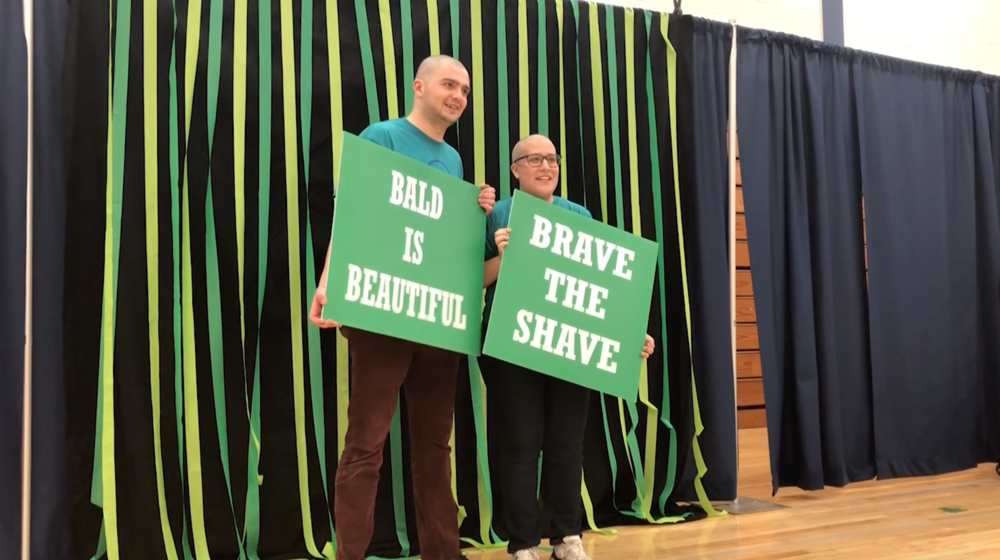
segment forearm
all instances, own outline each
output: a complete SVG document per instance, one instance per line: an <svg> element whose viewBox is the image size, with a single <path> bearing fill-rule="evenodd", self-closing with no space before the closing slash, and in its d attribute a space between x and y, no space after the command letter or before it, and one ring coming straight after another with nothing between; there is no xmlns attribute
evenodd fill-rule
<svg viewBox="0 0 1000 560"><path fill-rule="evenodd" d="M327 278L328 270L329 258L330 260L331 245L328 244L328 249L323 263L322 272L319 281L318 286L325 287Z"/></svg>
<svg viewBox="0 0 1000 560"><path fill-rule="evenodd" d="M485 261L484 266L483 283L483 287L486 288L493 284L497 280L500 264L500 257L498 256Z"/></svg>

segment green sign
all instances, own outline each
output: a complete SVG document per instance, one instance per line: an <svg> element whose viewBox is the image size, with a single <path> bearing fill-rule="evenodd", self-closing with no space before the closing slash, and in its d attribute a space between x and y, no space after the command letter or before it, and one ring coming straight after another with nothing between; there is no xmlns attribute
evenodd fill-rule
<svg viewBox="0 0 1000 560"><path fill-rule="evenodd" d="M510 238L502 259L483 353L526 368L621 398L632 399L636 397L658 248L657 244L517 191L514 196L509 220Z"/></svg>
<svg viewBox="0 0 1000 560"><path fill-rule="evenodd" d="M478 355L481 338L482 264L486 215L478 203L479 188L411 158L345 132L341 156L326 290L327 302L322 316L347 326L463 353Z"/></svg>

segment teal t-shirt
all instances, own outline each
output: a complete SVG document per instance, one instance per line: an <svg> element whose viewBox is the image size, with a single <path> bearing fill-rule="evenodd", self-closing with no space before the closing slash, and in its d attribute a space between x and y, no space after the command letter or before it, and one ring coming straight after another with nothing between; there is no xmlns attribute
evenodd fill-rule
<svg viewBox="0 0 1000 560"><path fill-rule="evenodd" d="M361 133L360 137L402 154L461 179L463 178L464 170L461 158L457 150L445 142L435 140L424 133L405 118L399 118L372 124Z"/></svg>
<svg viewBox="0 0 1000 560"><path fill-rule="evenodd" d="M507 226L510 214L512 198L506 198L498 201L491 212L487 217L486 226L485 253L484 262L499 255L494 238L496 230ZM482 329L484 336L489 322L496 285L496 281L486 288L483 316ZM567 209L588 218L592 218L591 213L584 206L554 195L552 204Z"/></svg>

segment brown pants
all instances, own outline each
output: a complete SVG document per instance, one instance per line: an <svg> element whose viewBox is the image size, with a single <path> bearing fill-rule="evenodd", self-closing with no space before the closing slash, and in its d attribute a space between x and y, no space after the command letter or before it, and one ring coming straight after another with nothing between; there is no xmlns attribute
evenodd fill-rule
<svg viewBox="0 0 1000 560"><path fill-rule="evenodd" d="M451 560L461 557L456 506L451 492L450 439L454 407L459 354L361 330L341 328L349 341L352 381L345 446L336 474L334 506L337 538L336 560L364 560L373 532L375 502L384 445L396 405L398 392L402 387L408 410L413 500L422 560Z"/></svg>

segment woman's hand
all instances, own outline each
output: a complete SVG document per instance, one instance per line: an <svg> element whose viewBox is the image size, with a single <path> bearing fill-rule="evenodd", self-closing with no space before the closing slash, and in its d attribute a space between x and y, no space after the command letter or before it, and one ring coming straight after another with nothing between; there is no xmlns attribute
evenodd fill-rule
<svg viewBox="0 0 1000 560"><path fill-rule="evenodd" d="M505 248L509 241L510 228L500 228L496 230L494 237L495 237L495 242L499 255L502 256Z"/></svg>
<svg viewBox="0 0 1000 560"><path fill-rule="evenodd" d="M648 333L645 337L645 342L641 354L642 359L646 359L655 352L655 344L654 340Z"/></svg>

